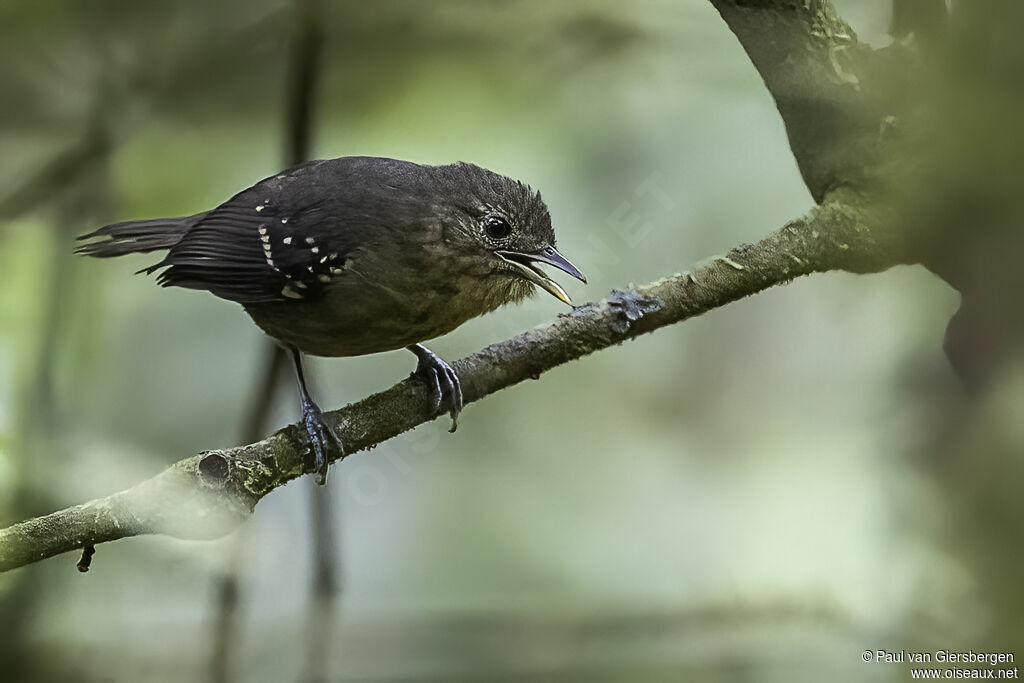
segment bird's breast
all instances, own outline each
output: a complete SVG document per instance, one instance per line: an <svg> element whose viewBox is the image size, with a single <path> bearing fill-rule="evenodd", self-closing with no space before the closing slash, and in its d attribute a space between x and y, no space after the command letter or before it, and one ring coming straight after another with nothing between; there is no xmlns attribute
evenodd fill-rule
<svg viewBox="0 0 1024 683"><path fill-rule="evenodd" d="M323 356L352 356L381 352L400 348L445 334L470 319L494 309L502 302L480 295L480 282L471 278L455 277L443 279L440 286L399 287L396 283L373 283L355 279L330 286L314 300L291 300L248 305L246 310L256 323L269 335L308 354Z"/></svg>

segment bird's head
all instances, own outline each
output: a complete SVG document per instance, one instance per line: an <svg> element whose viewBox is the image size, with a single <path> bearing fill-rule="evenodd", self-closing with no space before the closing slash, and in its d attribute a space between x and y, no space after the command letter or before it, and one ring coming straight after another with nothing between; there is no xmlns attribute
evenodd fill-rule
<svg viewBox="0 0 1024 683"><path fill-rule="evenodd" d="M564 289L541 269L540 264L560 270L585 283L585 276L556 249L550 214L540 194L518 181L471 164L459 163L448 166L435 167L443 180L449 207L444 233L445 245L460 254L464 263L499 297L507 301L521 300L539 287L570 306L572 302Z"/></svg>

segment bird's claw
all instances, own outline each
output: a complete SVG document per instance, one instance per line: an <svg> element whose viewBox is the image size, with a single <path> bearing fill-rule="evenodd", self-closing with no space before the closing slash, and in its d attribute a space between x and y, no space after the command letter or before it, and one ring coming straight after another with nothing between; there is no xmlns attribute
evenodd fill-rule
<svg viewBox="0 0 1024 683"><path fill-rule="evenodd" d="M426 383L430 394L434 414L448 412L452 421L450 432L456 431L457 427L458 417L463 407L463 397L461 383L456 373L452 367L434 353L423 347L414 350L419 360L413 375L419 378Z"/></svg>
<svg viewBox="0 0 1024 683"><path fill-rule="evenodd" d="M324 420L322 411L314 402L304 402L302 409L302 417L309 443L309 454L312 459L312 470L317 476L317 483L321 485L325 484L329 465L331 461L331 455L336 454L338 458L343 456L344 452L341 440L330 426Z"/></svg>

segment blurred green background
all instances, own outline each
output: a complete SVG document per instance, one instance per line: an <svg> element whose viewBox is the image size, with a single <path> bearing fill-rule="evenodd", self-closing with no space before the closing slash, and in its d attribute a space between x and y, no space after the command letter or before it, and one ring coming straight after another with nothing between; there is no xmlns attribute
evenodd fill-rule
<svg viewBox="0 0 1024 683"><path fill-rule="evenodd" d="M468 407L455 435L442 419L335 466L329 479L342 586L326 667L327 680L906 680L902 666L861 663L864 649L1010 649L1021 642L1019 448L988 452L967 432L957 454L938 455L935 436L963 397L942 351L943 332L959 301L955 291L922 268L905 267L870 276L831 274L809 277L559 369ZM125 488L202 449L236 445L266 344L240 308L203 293L159 288L133 271L154 261L148 256L88 263L71 256L74 235L114 220L195 213L281 168L289 12L288 1L135 3L7 0L0 10L0 309L0 520L5 524ZM562 251L586 272L591 283L569 289L579 301L680 271L742 242L753 242L811 207L774 104L744 52L708 2L445 2L325 3L321 24L326 38L315 113L314 157L375 154L435 164L465 159L531 183L549 203ZM79 575L70 554L0 576L0 664L18 680L135 681L201 680L211 676L220 576L232 566L233 542L138 538L100 546L91 573ZM278 490L261 502L244 532L232 679L289 682L305 677L312 551L308 477ZM325 409L356 400L407 376L415 359L398 352L362 358L310 361L317 392ZM549 296L468 323L430 346L451 360L551 318L563 309ZM887 45L890 3L844 0L836 5L864 41ZM986 415L1021 441L1010 420L1021 394L1019 378ZM274 425L295 421L298 401L287 383L275 402Z"/></svg>

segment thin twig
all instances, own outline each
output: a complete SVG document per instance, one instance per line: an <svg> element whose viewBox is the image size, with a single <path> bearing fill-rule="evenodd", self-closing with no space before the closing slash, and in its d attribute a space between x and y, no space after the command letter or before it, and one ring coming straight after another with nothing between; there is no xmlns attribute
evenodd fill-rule
<svg viewBox="0 0 1024 683"><path fill-rule="evenodd" d="M78 571L84 573L89 571L92 558L95 553L95 547L92 545L87 545L83 548L81 557L77 565Z"/></svg>

